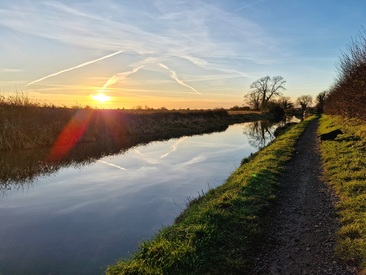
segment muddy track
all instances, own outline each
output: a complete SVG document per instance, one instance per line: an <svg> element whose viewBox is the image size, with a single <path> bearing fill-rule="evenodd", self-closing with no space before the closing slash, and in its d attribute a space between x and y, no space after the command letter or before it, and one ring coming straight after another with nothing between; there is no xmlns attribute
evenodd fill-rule
<svg viewBox="0 0 366 275"><path fill-rule="evenodd" d="M322 171L317 133L318 121L314 120L310 123L297 143L295 156L287 165L286 172L281 178L281 187L278 194L278 201L267 216L268 223L267 228L268 236L262 251L256 261L255 274L353 274L352 269L339 262L334 255L335 241L335 233L339 225L336 212L334 206L335 198L330 189L325 183L321 181Z"/></svg>

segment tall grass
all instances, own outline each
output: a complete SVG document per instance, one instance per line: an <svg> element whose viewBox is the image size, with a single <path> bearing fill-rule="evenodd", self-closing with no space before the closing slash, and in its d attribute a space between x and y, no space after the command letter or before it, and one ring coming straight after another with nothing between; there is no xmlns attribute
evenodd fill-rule
<svg viewBox="0 0 366 275"><path fill-rule="evenodd" d="M308 120L295 126L289 131L278 138L271 144L251 157L227 179L226 183L191 202L188 207L176 220L174 224L161 230L153 239L143 242L131 260L123 260L108 268L107 274L250 274L252 258L264 235L263 215L276 197L275 192L279 184L278 177L283 172L285 163L292 157L297 140L309 122Z"/></svg>
<svg viewBox="0 0 366 275"><path fill-rule="evenodd" d="M326 177L329 182L334 188L339 198L337 205L337 209L339 210L341 226L337 236L337 255L342 259L361 268L365 275L366 269L366 168L366 123L358 119L347 119L337 116L323 116L320 121L319 133L324 133L339 128L345 133L339 136L335 141L326 141L322 143L321 148L323 163Z"/></svg>
<svg viewBox="0 0 366 275"><path fill-rule="evenodd" d="M17 93L0 97L0 151L19 149L28 149L51 146L56 143L63 145L70 143L92 142L112 139L116 140L123 138L127 135L146 136L165 138L204 133L225 130L231 123L250 121L265 118L265 115L257 114L247 114L229 115L225 109L207 110L184 110L180 111L158 110L99 110L79 107L67 108L33 102L24 94ZM82 134L77 132L80 128L84 129Z"/></svg>

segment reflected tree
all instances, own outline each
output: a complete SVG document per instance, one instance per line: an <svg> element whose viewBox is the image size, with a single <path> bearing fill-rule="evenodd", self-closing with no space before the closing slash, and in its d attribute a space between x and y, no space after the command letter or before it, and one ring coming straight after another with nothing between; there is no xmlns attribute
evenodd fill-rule
<svg viewBox="0 0 366 275"><path fill-rule="evenodd" d="M249 143L252 146L259 149L264 147L271 141L275 138L274 134L274 130L273 123L265 120L263 121L257 121L250 124L244 129L243 133L248 137Z"/></svg>

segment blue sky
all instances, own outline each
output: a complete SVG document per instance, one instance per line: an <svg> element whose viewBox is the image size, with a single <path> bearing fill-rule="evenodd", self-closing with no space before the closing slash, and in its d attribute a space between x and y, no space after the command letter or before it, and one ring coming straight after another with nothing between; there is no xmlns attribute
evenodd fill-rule
<svg viewBox="0 0 366 275"><path fill-rule="evenodd" d="M38 100L61 105L91 105L106 108L130 108L136 106L179 108L201 108L230 107L243 104L243 95L247 93L252 82L263 76L282 75L287 81L285 95L295 99L299 96L309 94L314 97L331 86L337 74L336 64L341 53L366 24L366 1L294 0L243 0L239 1L229 0L214 1L186 0L74 1L44 1L0 0L0 93L4 94L18 90L24 91L30 97ZM101 93L111 100L101 103L96 96Z"/></svg>

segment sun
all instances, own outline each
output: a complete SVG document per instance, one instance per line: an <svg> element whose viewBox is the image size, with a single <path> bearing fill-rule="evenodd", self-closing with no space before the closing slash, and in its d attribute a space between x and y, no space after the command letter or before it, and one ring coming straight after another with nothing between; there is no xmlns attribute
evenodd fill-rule
<svg viewBox="0 0 366 275"><path fill-rule="evenodd" d="M99 102L102 103L109 101L111 98L110 96L106 96L104 93L100 93L96 95L92 95L92 97L94 100Z"/></svg>

